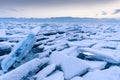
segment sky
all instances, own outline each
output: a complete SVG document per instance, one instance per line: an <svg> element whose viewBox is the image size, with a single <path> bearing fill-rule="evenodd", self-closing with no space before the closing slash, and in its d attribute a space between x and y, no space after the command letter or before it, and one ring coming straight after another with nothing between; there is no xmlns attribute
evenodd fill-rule
<svg viewBox="0 0 120 80"><path fill-rule="evenodd" d="M15 17L20 18L18 17L35 18L42 18L59 17L80 17L97 18L120 18L120 0L0 0L0 17Z"/></svg>

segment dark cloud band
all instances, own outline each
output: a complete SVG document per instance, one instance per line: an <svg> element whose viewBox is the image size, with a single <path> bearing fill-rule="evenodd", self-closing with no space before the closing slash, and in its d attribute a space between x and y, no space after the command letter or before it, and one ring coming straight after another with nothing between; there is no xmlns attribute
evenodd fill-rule
<svg viewBox="0 0 120 80"><path fill-rule="evenodd" d="M65 5L75 4L84 5L88 5L95 4L93 5L100 4L108 3L112 1L118 1L116 0L0 0L0 5L5 6L15 5L16 6L31 6L29 5L34 6L50 6Z"/></svg>
<svg viewBox="0 0 120 80"><path fill-rule="evenodd" d="M120 13L120 9L116 9L112 14L119 14Z"/></svg>

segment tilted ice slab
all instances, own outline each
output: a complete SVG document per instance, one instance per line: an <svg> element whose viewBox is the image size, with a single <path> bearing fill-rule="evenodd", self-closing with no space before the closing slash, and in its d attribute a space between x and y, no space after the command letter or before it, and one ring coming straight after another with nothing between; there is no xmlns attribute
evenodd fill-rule
<svg viewBox="0 0 120 80"><path fill-rule="evenodd" d="M6 36L6 29L0 29L0 37L2 37Z"/></svg>
<svg viewBox="0 0 120 80"><path fill-rule="evenodd" d="M52 49L50 50L55 49L58 51L64 50L65 49L69 47L69 45L65 42L61 42L63 43L54 43L54 45L49 45L51 46L46 45L45 48L45 50Z"/></svg>
<svg viewBox="0 0 120 80"><path fill-rule="evenodd" d="M105 38L106 41L120 41L120 35L117 35L120 33L116 33L118 34L108 37Z"/></svg>
<svg viewBox="0 0 120 80"><path fill-rule="evenodd" d="M4 53L8 51L9 52L10 52L12 48L11 44L8 42L0 42L0 53L1 53L6 54ZM0 55L1 55L2 54L0 54Z"/></svg>
<svg viewBox="0 0 120 80"><path fill-rule="evenodd" d="M103 61L92 61L84 60L84 62L88 65L89 65L91 70L98 69L104 69L107 64L107 62Z"/></svg>
<svg viewBox="0 0 120 80"><path fill-rule="evenodd" d="M0 37L0 40L5 41L12 41L10 40L14 41L18 41L27 36L25 35L13 34L15 35L8 35Z"/></svg>
<svg viewBox="0 0 120 80"><path fill-rule="evenodd" d="M16 45L14 47L10 54L3 60L1 66L4 72L7 72L10 67L12 66L15 61L19 61L18 62L22 60L22 58L26 56L30 51L33 46L35 41L36 41L35 35L31 33L29 35L22 40Z"/></svg>
<svg viewBox="0 0 120 80"><path fill-rule="evenodd" d="M2 60L6 57L8 56L6 55L2 55L4 56L0 56L0 64Z"/></svg>
<svg viewBox="0 0 120 80"><path fill-rule="evenodd" d="M55 64L50 64L52 65L49 65L37 73L34 77L35 78L38 80L42 80L51 73L55 70L56 66Z"/></svg>
<svg viewBox="0 0 120 80"><path fill-rule="evenodd" d="M101 70L97 70L90 72L89 72L84 76L82 77L86 80L120 80L120 67L114 66L110 67L109 69Z"/></svg>
<svg viewBox="0 0 120 80"><path fill-rule="evenodd" d="M106 37L103 35L90 35L90 39L102 40Z"/></svg>
<svg viewBox="0 0 120 80"><path fill-rule="evenodd" d="M120 59L117 55L117 54L118 53L114 54L113 53L102 50L95 49L91 48L80 48L79 50L84 52L88 52L94 55L91 55L92 57L98 59L106 61L112 63L116 63L116 64L120 63Z"/></svg>
<svg viewBox="0 0 120 80"><path fill-rule="evenodd" d="M81 60L77 58L73 57L70 57L61 63L61 67L65 75L66 80L67 79L70 79L75 76L77 75L81 75L86 72L89 67L87 64L86 64Z"/></svg>
<svg viewBox="0 0 120 80"><path fill-rule="evenodd" d="M75 57L69 56L63 54L57 53L53 53L52 55L51 53L50 59L50 63L52 63L60 66L64 73L65 79L69 79L68 80L75 76L80 75L81 75L87 71L89 67L85 62L84 64L84 61Z"/></svg>
<svg viewBox="0 0 120 80"><path fill-rule="evenodd" d="M16 45L14 47L10 54L3 60L1 66L3 71L6 72L8 71L11 66L16 62L14 61L20 62L31 50L31 49L36 41L36 36L38 33L40 29L38 26L36 29L35 27L32 31L31 29L31 33L28 34L27 37L24 37L23 40L22 40Z"/></svg>
<svg viewBox="0 0 120 80"><path fill-rule="evenodd" d="M102 42L97 44L92 47L93 48L98 49L102 49L100 48L105 49L112 49L113 50L117 48L118 43L117 42L109 41L104 41L106 42Z"/></svg>
<svg viewBox="0 0 120 80"><path fill-rule="evenodd" d="M90 47L98 42L96 41L98 40L84 40L80 41L75 41L69 42L67 43L71 46L73 46L86 47Z"/></svg>
<svg viewBox="0 0 120 80"><path fill-rule="evenodd" d="M14 80L12 79L16 80L20 80L24 77L28 75L28 73L33 72L33 73L37 71L41 66L41 64L42 66L44 62L45 63L49 61L44 59L42 62L40 59L36 58L37 59L34 59L26 63L11 71L1 76L0 75L0 80Z"/></svg>
<svg viewBox="0 0 120 80"><path fill-rule="evenodd" d="M6 42L0 42L0 47L1 49L4 48L2 49L9 48L12 46L10 44L12 43Z"/></svg>
<svg viewBox="0 0 120 80"><path fill-rule="evenodd" d="M38 34L41 29L41 27L37 27L33 29L30 31L30 32L36 35L37 34Z"/></svg>
<svg viewBox="0 0 120 80"><path fill-rule="evenodd" d="M57 64L55 65L60 66L61 63L66 60L67 57L68 56L57 52L53 52L50 56L50 63L53 64Z"/></svg>
<svg viewBox="0 0 120 80"><path fill-rule="evenodd" d="M15 35L13 34L25 35L31 32L30 31L29 29L17 28L14 27L14 28L6 31L7 34Z"/></svg>
<svg viewBox="0 0 120 80"><path fill-rule="evenodd" d="M79 52L77 52L77 48L79 48L77 46L73 46L69 48L67 48L65 49L59 52L59 53L71 56L78 56L79 54Z"/></svg>
<svg viewBox="0 0 120 80"><path fill-rule="evenodd" d="M43 79L44 80L64 80L64 75L62 71L57 71L55 72L49 76Z"/></svg>
<svg viewBox="0 0 120 80"><path fill-rule="evenodd" d="M48 57L51 51L52 50L48 50L40 53L36 53L40 59L45 58L43 57Z"/></svg>

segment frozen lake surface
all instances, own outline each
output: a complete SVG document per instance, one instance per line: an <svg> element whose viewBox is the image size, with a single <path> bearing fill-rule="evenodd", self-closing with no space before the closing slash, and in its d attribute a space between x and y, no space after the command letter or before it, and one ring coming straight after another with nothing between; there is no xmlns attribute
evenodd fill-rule
<svg viewBox="0 0 120 80"><path fill-rule="evenodd" d="M65 23L59 22L51 22L47 23L41 22L16 22L12 21L10 22L0 22L0 66L1 64L0 71L0 80L54 80L120 80L120 23L86 23L72 22Z"/></svg>

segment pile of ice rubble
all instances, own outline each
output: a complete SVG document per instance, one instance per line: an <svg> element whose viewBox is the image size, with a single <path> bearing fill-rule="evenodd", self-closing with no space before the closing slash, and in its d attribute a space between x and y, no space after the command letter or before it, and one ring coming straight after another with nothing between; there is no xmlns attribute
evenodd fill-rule
<svg viewBox="0 0 120 80"><path fill-rule="evenodd" d="M31 30L22 30L26 35L22 36L18 36L18 35L10 37L6 36L5 30L1 30L2 34L0 38L1 42L0 43L0 62L1 66L0 71L0 80L120 80L120 39L119 26L117 26L111 27L112 24L108 25L90 25L86 24L81 26L82 25L78 25L72 24L74 26L67 25L65 25L70 27L60 27L57 29L53 29L53 26L51 26L47 24L45 27L41 27L40 32L38 28L33 29L31 34ZM15 34L15 32L11 32L11 34ZM17 34L17 29L16 32Z"/></svg>

